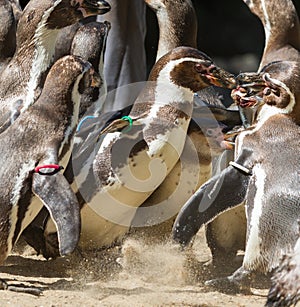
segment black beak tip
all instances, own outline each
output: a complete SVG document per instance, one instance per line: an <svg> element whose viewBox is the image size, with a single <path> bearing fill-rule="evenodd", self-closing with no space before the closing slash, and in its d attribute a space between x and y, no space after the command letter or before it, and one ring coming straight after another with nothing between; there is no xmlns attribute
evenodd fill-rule
<svg viewBox="0 0 300 307"><path fill-rule="evenodd" d="M107 2L108 1L103 0L99 1L99 3L100 9L102 14L104 14L110 11L111 9L111 5Z"/></svg>

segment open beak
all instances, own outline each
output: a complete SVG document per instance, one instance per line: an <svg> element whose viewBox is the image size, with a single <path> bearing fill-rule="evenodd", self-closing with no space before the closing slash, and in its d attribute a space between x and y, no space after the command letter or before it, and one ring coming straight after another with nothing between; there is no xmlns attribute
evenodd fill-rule
<svg viewBox="0 0 300 307"><path fill-rule="evenodd" d="M82 0L80 4L79 10L81 10L85 18L86 17L96 15L101 15L106 13L110 11L111 9L111 5L110 7L109 3L104 0Z"/></svg>
<svg viewBox="0 0 300 307"><path fill-rule="evenodd" d="M257 91L251 91L251 94L249 94L249 92L242 87L238 87L232 91L231 95L232 99L236 102L237 105L243 108L248 107L252 107L262 102L261 90Z"/></svg>
<svg viewBox="0 0 300 307"><path fill-rule="evenodd" d="M236 88L232 90L231 96L238 106L243 108L248 107L253 107L257 105L262 103L263 99L262 99L264 88L265 90L266 85L265 81L262 79L261 75L254 73L244 73L239 75L236 79L238 84Z"/></svg>

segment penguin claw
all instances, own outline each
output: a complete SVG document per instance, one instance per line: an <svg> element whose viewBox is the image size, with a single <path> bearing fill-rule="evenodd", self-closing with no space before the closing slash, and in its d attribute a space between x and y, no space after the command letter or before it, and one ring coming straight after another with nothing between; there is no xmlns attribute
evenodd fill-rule
<svg viewBox="0 0 300 307"><path fill-rule="evenodd" d="M221 278L212 279L205 282L205 286L207 286L216 290L229 294L243 293L244 294L251 294L250 285L250 272L246 270L245 271L242 267L237 270L230 276Z"/></svg>
<svg viewBox="0 0 300 307"><path fill-rule="evenodd" d="M240 293L247 294L251 294L250 288L238 284L232 281L227 277L223 278L220 278L209 280L205 282L205 286L206 286L215 290L219 291L223 293L230 294L232 294L230 295Z"/></svg>

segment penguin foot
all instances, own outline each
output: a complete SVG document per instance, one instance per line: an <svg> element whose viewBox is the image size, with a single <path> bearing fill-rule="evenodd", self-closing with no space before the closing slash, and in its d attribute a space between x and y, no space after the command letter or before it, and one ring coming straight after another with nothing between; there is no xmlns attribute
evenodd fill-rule
<svg viewBox="0 0 300 307"><path fill-rule="evenodd" d="M60 257L59 245L57 233L56 232L54 233L45 234L45 248L42 252L42 254L47 260L50 258L55 259L58 257Z"/></svg>
<svg viewBox="0 0 300 307"><path fill-rule="evenodd" d="M36 296L40 296L43 292L42 289L35 287L26 286L22 284L18 285L8 285L5 280L1 279L0 280L0 290L6 290L15 292L31 294Z"/></svg>
<svg viewBox="0 0 300 307"><path fill-rule="evenodd" d="M48 260L50 258L54 259L60 256L59 250L59 246L57 234L56 232L54 233L45 234L43 228L34 226L35 225L30 225L30 227L28 227L23 231L22 235L25 241L36 251L38 255L41 255Z"/></svg>
<svg viewBox="0 0 300 307"><path fill-rule="evenodd" d="M235 271L232 275L224 278L220 278L209 280L205 282L205 285L222 292L230 294L238 293L251 294L250 287L251 277L252 273L251 272L246 270L242 267L239 268L239 269Z"/></svg>
<svg viewBox="0 0 300 307"><path fill-rule="evenodd" d="M30 294L32 295L39 296L43 293L43 290L39 288L33 287L28 287L23 285L17 286L9 286L8 284L7 289L7 290L15 292Z"/></svg>

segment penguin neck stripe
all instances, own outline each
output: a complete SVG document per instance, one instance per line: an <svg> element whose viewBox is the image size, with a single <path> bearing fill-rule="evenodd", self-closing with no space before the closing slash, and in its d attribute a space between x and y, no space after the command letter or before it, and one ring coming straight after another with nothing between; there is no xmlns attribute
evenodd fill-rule
<svg viewBox="0 0 300 307"><path fill-rule="evenodd" d="M34 170L35 173L39 173L41 175L53 175L57 173L61 170L63 169L63 167L59 165L55 164L49 164L45 165L37 166ZM52 169L54 171L42 171L46 169L46 170L50 170Z"/></svg>

